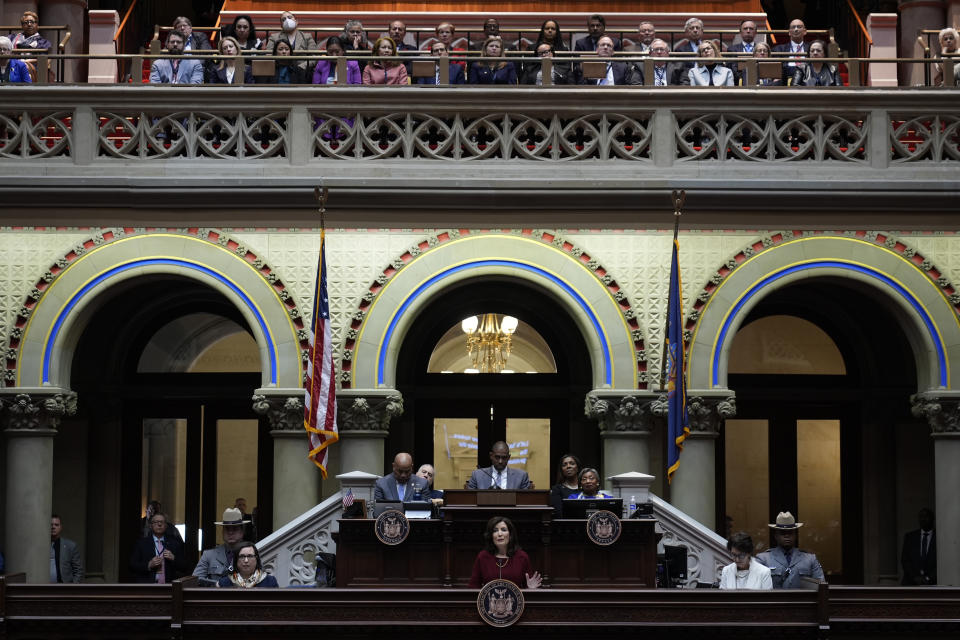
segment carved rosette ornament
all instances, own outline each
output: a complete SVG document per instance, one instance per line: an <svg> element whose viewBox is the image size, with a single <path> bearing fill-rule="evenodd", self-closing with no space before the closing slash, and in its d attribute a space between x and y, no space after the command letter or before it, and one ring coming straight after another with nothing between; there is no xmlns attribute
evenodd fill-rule
<svg viewBox="0 0 960 640"><path fill-rule="evenodd" d="M254 412L268 419L272 431L302 431L304 420L303 396L276 396L254 395L252 399Z"/></svg>
<svg viewBox="0 0 960 640"><path fill-rule="evenodd" d="M388 431L392 419L403 414L403 397L399 394L383 396L350 396L339 399L338 414L338 426L341 431Z"/></svg>
<svg viewBox="0 0 960 640"><path fill-rule="evenodd" d="M28 394L22 393L12 397L7 396L0 399L0 407L3 411L4 420L7 431L40 431L45 430L56 431L63 416L71 416L75 414L77 409L77 394L72 392L47 395Z"/></svg>
<svg viewBox="0 0 960 640"><path fill-rule="evenodd" d="M634 433L638 435L648 435L654 428L662 414L659 409L660 400L638 395L608 396L597 396L587 394L585 402L585 414L588 418L598 421L601 433Z"/></svg>
<svg viewBox="0 0 960 640"><path fill-rule="evenodd" d="M917 394L911 397L911 412L916 417L925 419L931 427L932 436L960 436L960 397L942 397Z"/></svg>
<svg viewBox="0 0 960 640"><path fill-rule="evenodd" d="M691 436L714 437L719 435L720 426L723 420L734 417L736 413L735 397L731 395L723 397L712 397L694 396L688 397L687 406Z"/></svg>

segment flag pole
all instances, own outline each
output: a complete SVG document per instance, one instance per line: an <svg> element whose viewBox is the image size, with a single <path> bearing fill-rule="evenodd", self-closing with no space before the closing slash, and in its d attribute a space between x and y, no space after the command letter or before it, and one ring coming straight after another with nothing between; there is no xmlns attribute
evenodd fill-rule
<svg viewBox="0 0 960 640"><path fill-rule="evenodd" d="M674 219L673 242L676 243L678 238L679 223L686 196L685 190L673 190L671 195L674 207ZM666 389L667 347L668 340L667 329L669 318L669 303L665 312L664 321L664 335L662 347L662 358L660 372L660 388L662 392Z"/></svg>
<svg viewBox="0 0 960 640"><path fill-rule="evenodd" d="M314 188L314 194L317 204L320 217L321 233L325 232L325 208L327 201L329 192L327 187L322 187L318 186Z"/></svg>

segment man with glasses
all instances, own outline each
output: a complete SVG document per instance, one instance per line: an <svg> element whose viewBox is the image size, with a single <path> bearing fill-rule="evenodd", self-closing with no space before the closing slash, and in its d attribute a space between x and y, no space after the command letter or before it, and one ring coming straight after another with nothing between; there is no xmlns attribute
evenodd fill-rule
<svg viewBox="0 0 960 640"><path fill-rule="evenodd" d="M55 51L51 51L51 43L39 34L39 18L36 12L28 10L23 13L20 22L22 31L16 34L11 34L11 41L15 49L23 49L42 50L49 53L55 53Z"/></svg>
<svg viewBox="0 0 960 640"><path fill-rule="evenodd" d="M689 85L689 78L686 65L681 62L655 61L653 82L654 86L668 86ZM670 52L668 44L663 39L654 39L651 44L650 54L652 58L665 58L669 56Z"/></svg>
<svg viewBox="0 0 960 640"><path fill-rule="evenodd" d="M543 65L541 61L545 58L554 58L554 50L552 44L545 42L541 42L537 45L536 54L536 60L529 60L524 63L520 83L530 85L543 86ZM553 61L551 73L552 85L567 85L573 83L570 63Z"/></svg>
<svg viewBox="0 0 960 640"><path fill-rule="evenodd" d="M170 583L185 574L186 570L184 547L182 542L168 531L168 523L165 513L155 513L150 520L151 534L136 541L130 561L130 567L138 583L152 583L161 584Z"/></svg>
<svg viewBox="0 0 960 640"><path fill-rule="evenodd" d="M650 21L644 21L639 24L636 44L624 47L625 51L641 53L649 53L653 42L656 37L656 30L654 24Z"/></svg>
<svg viewBox="0 0 960 640"><path fill-rule="evenodd" d="M448 62L449 66L449 85L464 84L465 80L463 69L459 64ZM431 45L430 55L433 57L439 57L448 58L449 52L445 43L438 41L434 41ZM416 84L427 85L440 85L440 75L439 66L436 66L435 76L418 77L415 81ZM438 61L437 65L442 64L442 61Z"/></svg>

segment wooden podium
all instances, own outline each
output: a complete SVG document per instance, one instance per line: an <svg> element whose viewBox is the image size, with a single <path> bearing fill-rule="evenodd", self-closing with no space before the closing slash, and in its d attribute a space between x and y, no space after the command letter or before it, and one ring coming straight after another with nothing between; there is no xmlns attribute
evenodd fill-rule
<svg viewBox="0 0 960 640"><path fill-rule="evenodd" d="M555 520L547 491L449 490L444 493L445 504L439 519L410 521L411 528L408 538L401 545L389 546L378 541L374 531L374 521L369 519L340 520L337 556L337 587L467 587L477 552L483 548L483 535L488 519L494 516L508 516L516 525L521 546L530 556L533 567L542 573L544 587L602 588L606 587L651 588L655 587L656 551L655 520L623 520L621 537L608 547L597 546L587 538L585 520Z"/></svg>

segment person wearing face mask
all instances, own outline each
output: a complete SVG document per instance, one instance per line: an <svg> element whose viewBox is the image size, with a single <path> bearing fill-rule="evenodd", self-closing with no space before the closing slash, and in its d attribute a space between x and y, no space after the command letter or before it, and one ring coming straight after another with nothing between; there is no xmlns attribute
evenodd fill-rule
<svg viewBox="0 0 960 640"><path fill-rule="evenodd" d="M312 36L299 30L297 18L292 12L284 11L281 15L281 31L271 33L268 39L266 49L270 51L274 50L275 46L278 41L285 41L290 47L295 56L297 52L312 51L317 51L318 47ZM298 63L298 66L305 70L307 69L307 61L305 60Z"/></svg>

